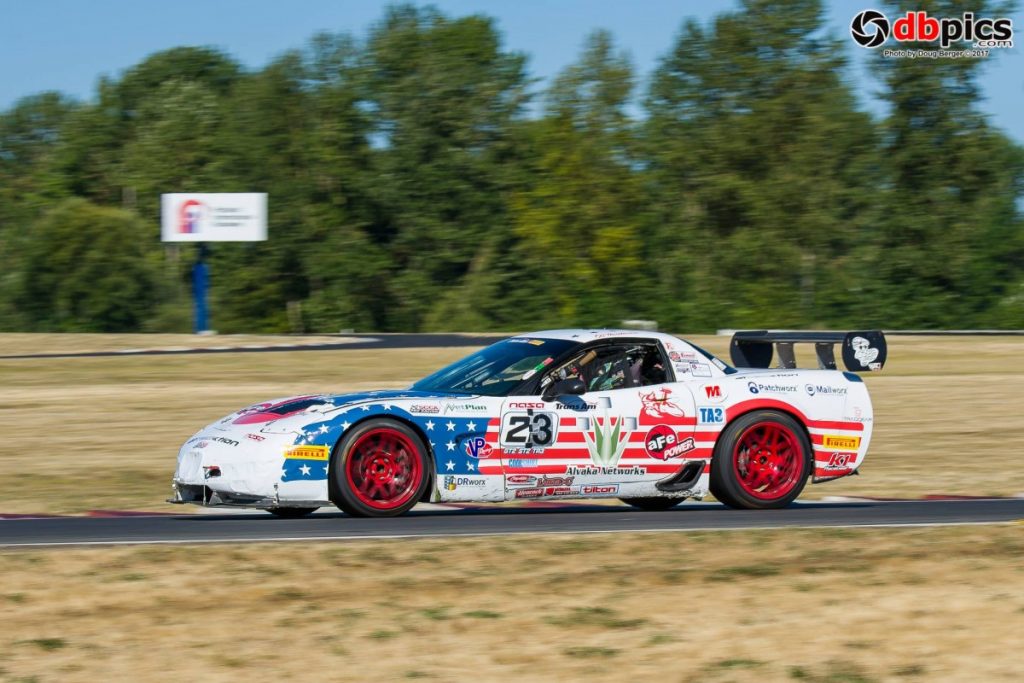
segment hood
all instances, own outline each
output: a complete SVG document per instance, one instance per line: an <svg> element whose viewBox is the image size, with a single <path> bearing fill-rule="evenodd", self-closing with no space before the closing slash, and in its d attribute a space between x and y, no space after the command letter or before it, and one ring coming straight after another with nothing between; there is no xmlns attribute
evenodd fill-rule
<svg viewBox="0 0 1024 683"><path fill-rule="evenodd" d="M224 431L236 429L256 429L262 431L277 431L275 423L283 421L281 432L293 431L297 424L303 424L315 419L317 414L327 416L336 411L360 404L393 401L436 400L455 397L472 398L461 394L444 394L403 389L399 390L385 390L346 394L303 395L276 399L246 407L211 425ZM302 417L298 420L289 419Z"/></svg>

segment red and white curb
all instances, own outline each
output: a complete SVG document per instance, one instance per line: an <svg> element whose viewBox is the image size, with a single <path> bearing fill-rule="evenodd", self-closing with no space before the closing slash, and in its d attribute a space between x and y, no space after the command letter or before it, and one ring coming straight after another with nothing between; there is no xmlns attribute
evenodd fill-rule
<svg viewBox="0 0 1024 683"><path fill-rule="evenodd" d="M1024 499L1024 492L1005 496L964 495L950 494L927 494L918 498L875 497L857 496L826 496L819 500L823 502L855 503L860 502L904 502L927 501L962 501L991 500Z"/></svg>

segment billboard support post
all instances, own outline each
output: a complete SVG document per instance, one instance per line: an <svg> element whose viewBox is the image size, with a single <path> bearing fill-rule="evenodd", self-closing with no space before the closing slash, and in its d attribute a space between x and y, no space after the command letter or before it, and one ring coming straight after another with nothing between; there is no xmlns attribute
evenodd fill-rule
<svg viewBox="0 0 1024 683"><path fill-rule="evenodd" d="M209 331L208 318L207 295L209 280L209 274L206 260L208 249L206 243L200 243L198 249L198 258L192 269L194 308L194 333L199 334Z"/></svg>

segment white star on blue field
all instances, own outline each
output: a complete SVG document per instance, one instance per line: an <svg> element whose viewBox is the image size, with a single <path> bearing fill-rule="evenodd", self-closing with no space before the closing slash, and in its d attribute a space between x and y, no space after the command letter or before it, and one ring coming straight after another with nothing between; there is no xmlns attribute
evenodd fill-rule
<svg viewBox="0 0 1024 683"><path fill-rule="evenodd" d="M464 474L473 475L478 474L480 459L472 457L468 445L471 440L477 437L485 437L488 419L484 417L475 416L471 418L445 418L441 421L434 422L429 420L422 425L431 443L431 446L437 460L439 474Z"/></svg>
<svg viewBox="0 0 1024 683"><path fill-rule="evenodd" d="M412 414L390 403L376 404L365 404L344 409L323 423L309 425L297 440L297 444L318 444L333 447L343 432L351 427L351 420L357 420L367 416L382 417L393 414L415 423L426 436L437 461L437 470L442 474L454 474L473 475L479 473L479 459L471 456L468 444L478 437L485 437L488 420L484 415L462 418ZM282 481L326 479L329 469L323 460L300 459L286 459L283 464Z"/></svg>

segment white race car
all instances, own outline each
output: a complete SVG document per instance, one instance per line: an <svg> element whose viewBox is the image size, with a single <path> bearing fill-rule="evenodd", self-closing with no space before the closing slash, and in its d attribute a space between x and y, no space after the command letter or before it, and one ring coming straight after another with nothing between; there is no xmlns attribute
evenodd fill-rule
<svg viewBox="0 0 1024 683"><path fill-rule="evenodd" d="M731 508L778 508L798 497L808 479L818 482L854 474L863 461L870 441L873 415L868 391L857 373L837 370L833 345L841 343L843 364L851 371L880 370L886 359L886 345L882 332L736 332L731 343L732 366L691 343L668 334L642 331L567 329L511 337L476 352L416 382L410 389L291 397L249 406L203 428L179 449L171 502L263 508L282 517L300 516L332 503L353 516L401 515L420 501L464 502L613 497L643 509L661 510L710 493ZM819 369L797 369L793 345L814 343ZM777 354L778 368L768 368Z"/></svg>

